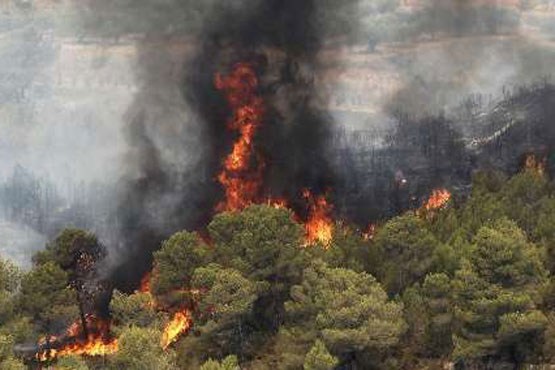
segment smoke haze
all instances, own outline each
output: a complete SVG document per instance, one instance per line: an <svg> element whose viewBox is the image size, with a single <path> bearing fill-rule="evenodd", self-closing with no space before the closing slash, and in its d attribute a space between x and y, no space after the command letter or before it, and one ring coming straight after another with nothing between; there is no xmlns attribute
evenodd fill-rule
<svg viewBox="0 0 555 370"><path fill-rule="evenodd" d="M222 193L214 178L232 141L224 125L230 112L223 97L213 88L214 73L227 71L234 63L245 60L256 65L269 111L256 143L270 162L265 175L265 187L272 195L285 196L301 209L298 191L306 186L320 193L332 188L337 214L360 223L399 211L412 195L420 195L441 182L463 184L473 165L472 155L462 151L433 168L445 168L440 172L431 172L431 158L416 164L402 156L417 156L404 142L419 135L409 128L397 129L400 115L419 122L432 114L452 121L439 136L439 142L458 143L473 139L477 127L459 118L462 103L470 96L482 96L484 110L500 101L509 90L550 77L555 67L555 30L549 26L555 19L553 5L546 1L533 8L518 6L517 2L461 1L315 1L244 0L240 1L100 1L66 2L22 8L12 4L1 16L8 21L0 39L6 53L2 53L2 127L0 176L8 182L17 164L56 189L61 201L50 208L56 216L38 232L50 237L65 221L96 231L110 248L109 271L116 271L122 285L132 284L150 262L150 255L169 234L180 229L197 229L206 223ZM85 192L90 200L76 218L76 200ZM395 182L404 177L411 186L400 193ZM432 132L436 126L429 120L421 126ZM105 205L91 213L89 204ZM446 168L461 166L460 173Z"/></svg>

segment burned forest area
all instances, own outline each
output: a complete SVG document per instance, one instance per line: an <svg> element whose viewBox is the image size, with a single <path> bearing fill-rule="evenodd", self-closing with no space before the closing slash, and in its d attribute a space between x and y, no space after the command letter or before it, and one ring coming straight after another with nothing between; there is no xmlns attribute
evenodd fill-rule
<svg viewBox="0 0 555 370"><path fill-rule="evenodd" d="M0 363L0 370L374 370L555 370L555 81L555 1L549 0L168 0L0 0Z"/></svg>

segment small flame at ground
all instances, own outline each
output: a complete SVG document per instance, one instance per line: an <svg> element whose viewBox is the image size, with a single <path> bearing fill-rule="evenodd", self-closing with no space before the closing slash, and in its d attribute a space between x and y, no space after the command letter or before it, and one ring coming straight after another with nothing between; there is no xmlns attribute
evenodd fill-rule
<svg viewBox="0 0 555 370"><path fill-rule="evenodd" d="M48 361L56 358L73 355L94 356L105 356L118 352L118 343L117 339L109 337L110 322L99 319L91 315L86 318L86 323L89 334L85 337L82 331L82 325L80 321L75 322L67 329L66 334L62 337L50 336L39 341L39 346L43 348L52 346L52 348L47 348L40 351L36 356L37 360L41 362Z"/></svg>
<svg viewBox="0 0 555 370"><path fill-rule="evenodd" d="M174 317L172 319L166 326L162 335L161 346L166 349L180 338L180 336L186 333L191 326L192 322L191 316L189 310L183 310L175 313Z"/></svg>
<svg viewBox="0 0 555 370"><path fill-rule="evenodd" d="M424 207L427 211L436 210L444 207L448 203L452 196L448 190L444 189L435 189L430 197Z"/></svg>
<svg viewBox="0 0 555 370"><path fill-rule="evenodd" d="M305 238L305 244L308 245L318 242L322 243L324 246L329 247L333 237L334 223L331 216L332 206L323 195L313 196L310 191L305 189L303 192L303 196L307 201L309 205L309 213L308 218L304 226L306 235Z"/></svg>
<svg viewBox="0 0 555 370"><path fill-rule="evenodd" d="M87 341L68 344L58 349L49 349L37 354L37 359L42 362L66 356L105 356L116 353L118 350L118 343L117 339L105 340L102 338L91 335Z"/></svg>

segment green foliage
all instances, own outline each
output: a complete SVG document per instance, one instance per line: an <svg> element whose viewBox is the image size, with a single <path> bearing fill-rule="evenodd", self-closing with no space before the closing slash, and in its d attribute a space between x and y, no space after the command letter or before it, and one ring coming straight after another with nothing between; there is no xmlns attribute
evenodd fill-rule
<svg viewBox="0 0 555 370"><path fill-rule="evenodd" d="M155 272L152 277L152 290L155 295L160 296L178 289L186 289L190 287L190 280L195 269L203 264L206 260L206 256L208 252L207 247L195 233L179 232L163 243L162 248L154 254L154 260Z"/></svg>
<svg viewBox="0 0 555 370"><path fill-rule="evenodd" d="M377 276L391 295L399 294L407 287L422 279L432 268L439 242L427 228L425 222L415 215L411 214L406 215L395 218L386 223L378 232L375 239L375 243L381 262Z"/></svg>
<svg viewBox="0 0 555 370"><path fill-rule="evenodd" d="M224 269L220 266L215 264L211 264L206 267L195 269L192 284L193 288L202 292L199 305L200 312L209 312L210 320L216 322L227 322L232 323L240 320L240 317L247 315L251 312L254 302L257 298L259 292L265 284L256 284L243 277L239 271L231 269Z"/></svg>
<svg viewBox="0 0 555 370"><path fill-rule="evenodd" d="M500 317L500 326L498 334L498 340L502 346L510 349L511 354L519 356L524 359L541 353L541 347L543 340L543 335L547 327L548 321L545 315L540 310L531 310L527 312L511 312Z"/></svg>
<svg viewBox="0 0 555 370"><path fill-rule="evenodd" d="M123 330L119 338L119 351L109 360L109 368L116 370L124 369L135 370L149 370L153 369L162 370L170 370L175 368L173 356L171 352L166 352L161 348L160 343L161 332L152 328L142 328L131 326Z"/></svg>
<svg viewBox="0 0 555 370"><path fill-rule="evenodd" d="M374 273L377 269L379 263L376 251L371 242L363 239L360 233L347 226L338 224L334 232L332 241L328 249L316 256L321 258L329 265L333 267L339 267L348 268L358 272L365 271ZM312 248L317 251L320 248Z"/></svg>
<svg viewBox="0 0 555 370"><path fill-rule="evenodd" d="M22 316L17 316L9 321L3 322L0 326L0 335L7 335L12 337L15 343L22 343L36 340L38 334L34 331L34 327L29 317Z"/></svg>
<svg viewBox="0 0 555 370"><path fill-rule="evenodd" d="M12 351L14 343L14 342L12 337L7 335L0 335L0 361L12 356L13 352Z"/></svg>
<svg viewBox="0 0 555 370"><path fill-rule="evenodd" d="M18 306L23 313L32 317L38 322L43 324L44 329L53 329L53 326L66 326L77 318L78 310L76 304L76 293L69 287L68 274L57 265L51 262L47 262L36 267L28 273L23 276L21 284Z"/></svg>
<svg viewBox="0 0 555 370"><path fill-rule="evenodd" d="M89 368L84 360L78 357L74 356L66 356L68 357L63 357L56 362L56 369L61 370L88 370Z"/></svg>
<svg viewBox="0 0 555 370"><path fill-rule="evenodd" d="M522 361L530 356L535 343L543 334L546 324L545 317L535 309L537 292L534 286L543 282L547 278L537 248L528 242L524 234L514 222L503 219L491 227L484 227L479 230L474 241L475 245L468 260L456 274L453 286L457 317L460 326L455 336L455 356L464 358L498 356L510 353L513 358Z"/></svg>
<svg viewBox="0 0 555 370"><path fill-rule="evenodd" d="M11 357L0 362L0 368L3 370L26 370L27 368L23 362L18 359Z"/></svg>
<svg viewBox="0 0 555 370"><path fill-rule="evenodd" d="M0 322L6 322L10 320L14 316L15 312L15 303L13 299L13 295L8 292L9 291L4 290L0 290Z"/></svg>
<svg viewBox="0 0 555 370"><path fill-rule="evenodd" d="M223 360L221 362L211 359L204 363L200 368L200 370L239 370L238 360L236 356L231 355L227 357Z"/></svg>
<svg viewBox="0 0 555 370"><path fill-rule="evenodd" d="M0 369L5 370L25 370L26 368L23 363L13 357L14 338L9 335L4 335L0 334Z"/></svg>
<svg viewBox="0 0 555 370"><path fill-rule="evenodd" d="M110 310L113 320L121 325L129 326L146 327L153 324L157 320L158 316L151 296L147 293L136 293L129 295L124 294L116 290L113 294L110 304Z"/></svg>
<svg viewBox="0 0 555 370"><path fill-rule="evenodd" d="M258 369L271 369L275 368L282 369L298 369L302 368L307 354L318 335L317 330L313 322L308 322L303 326L286 321L268 344L260 351L261 355L254 361L247 364L249 368Z"/></svg>
<svg viewBox="0 0 555 370"><path fill-rule="evenodd" d="M474 197L478 196L482 194L491 193L496 193L501 191L507 181L507 177L503 173L496 171L478 171L473 175L472 182L472 196Z"/></svg>
<svg viewBox="0 0 555 370"><path fill-rule="evenodd" d="M445 361L459 361L481 368L500 362L515 364L555 361L555 201L549 181L538 172L528 170L508 180L496 173L476 173L472 194L464 202L457 200L428 219L416 214L406 214L385 222L372 240L364 240L356 230L347 225L338 224L330 248L302 248L303 231L287 210L257 205L240 212L218 214L207 229L214 245L207 246L195 233L181 232L170 237L156 254L152 285L155 297L142 293L125 294L115 290L110 305L114 334L118 336L120 351L104 359L61 358L53 366L62 369L170 369L235 370L241 367L258 370L359 368L364 369L441 369ZM103 250L93 235L77 230L65 230L36 257L33 269L24 274L8 262L0 260L0 369L25 369L25 365L13 356L14 343L33 343L42 333L61 334L77 317L76 295L74 289L76 255ZM166 352L160 347L161 307L168 311L189 307L194 314L192 329Z"/></svg>
<svg viewBox="0 0 555 370"><path fill-rule="evenodd" d="M13 293L19 286L20 279L21 277L21 273L17 267L10 262L0 258L0 291L4 291L8 293Z"/></svg>
<svg viewBox="0 0 555 370"><path fill-rule="evenodd" d="M20 284L21 273L13 264L8 261L5 261L0 258L0 323L8 321L12 319L15 313L15 304L14 297Z"/></svg>
<svg viewBox="0 0 555 370"><path fill-rule="evenodd" d="M256 280L270 280L274 282L288 283L299 279L301 272L300 268L303 262L300 248L302 232L301 227L293 221L290 211L266 206L252 206L240 213L225 213L217 215L208 227L211 237L215 243L216 261L226 267L231 267L237 269L247 277Z"/></svg>
<svg viewBox="0 0 555 370"><path fill-rule="evenodd" d="M380 353L396 345L404 332L406 327L402 317L402 306L388 300L387 295L375 278L365 273L357 273L351 270L336 268L330 268L321 262L316 262L304 271L302 284L292 288L291 293L292 300L286 306L288 313L301 325L305 323L316 326L317 331L324 342L333 353L341 356L368 350Z"/></svg>
<svg viewBox="0 0 555 370"><path fill-rule="evenodd" d="M536 211L538 215L536 224L532 236L539 243L545 248L546 254L546 268L553 274L555 274L555 198L550 197L548 198L544 198Z"/></svg>
<svg viewBox="0 0 555 370"><path fill-rule="evenodd" d="M47 244L45 250L37 253L33 258L34 264L41 265L52 261L66 271L74 269L77 261L83 253L91 254L96 256L100 253L99 249L101 248L95 235L91 233L78 229L65 229L59 234L53 242Z"/></svg>
<svg viewBox="0 0 555 370"><path fill-rule="evenodd" d="M225 269L215 264L196 269L192 281L193 290L198 292L198 300L197 315L195 321L195 331L200 334L197 340L197 344L205 348L203 355L220 358L230 353L244 354L252 344L253 328L251 324L255 320L253 311L254 305L261 291L266 289L267 283L254 282L247 279L238 271L233 269Z"/></svg>
<svg viewBox="0 0 555 370"><path fill-rule="evenodd" d="M547 326L544 335L544 343L542 348L545 360L552 363L555 362L555 312L551 311L547 318Z"/></svg>
<svg viewBox="0 0 555 370"><path fill-rule="evenodd" d="M338 359L331 355L322 341L317 340L314 345L308 353L305 360L304 365L304 370L333 370L339 363Z"/></svg>
<svg viewBox="0 0 555 370"><path fill-rule="evenodd" d="M515 221L528 235L532 233L538 221L538 209L549 192L549 184L547 178L539 173L534 169L528 169L510 179L506 184L501 192L504 209L504 214L510 219Z"/></svg>
<svg viewBox="0 0 555 370"><path fill-rule="evenodd" d="M491 283L503 286L520 286L532 283L540 283L546 278L546 272L541 260L542 256L537 247L529 243L525 234L515 223L506 219L501 219L491 227L484 227L479 230L474 240L475 246L469 258L475 270L481 278Z"/></svg>

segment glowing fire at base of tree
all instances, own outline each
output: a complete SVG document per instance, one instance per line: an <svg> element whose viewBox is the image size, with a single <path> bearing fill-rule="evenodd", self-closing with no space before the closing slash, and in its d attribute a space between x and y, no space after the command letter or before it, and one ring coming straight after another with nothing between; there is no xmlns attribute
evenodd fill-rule
<svg viewBox="0 0 555 370"><path fill-rule="evenodd" d="M38 361L43 362L62 357L75 355L92 356L104 356L116 353L119 347L117 339L109 337L110 322L99 319L94 316L88 316L86 320L89 333L87 336L84 335L80 321L73 323L68 329L65 336L61 337L51 336L44 338L39 341L39 345L42 349L36 356Z"/></svg>
<svg viewBox="0 0 555 370"><path fill-rule="evenodd" d="M37 354L37 359L42 362L61 357L74 355L77 356L81 355L84 356L104 356L116 353L118 350L118 342L116 338L109 341L106 341L102 338L90 335L88 340L82 343L71 343L58 349L50 349Z"/></svg>
<svg viewBox="0 0 555 370"><path fill-rule="evenodd" d="M166 326L162 335L161 345L165 350L172 344L177 341L180 337L188 331L192 324L191 313L187 310L183 310L175 313L174 317Z"/></svg>

